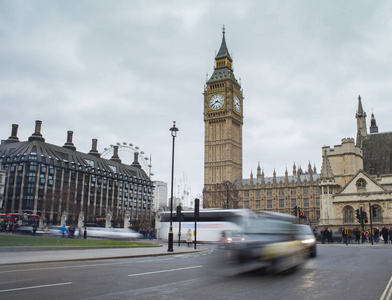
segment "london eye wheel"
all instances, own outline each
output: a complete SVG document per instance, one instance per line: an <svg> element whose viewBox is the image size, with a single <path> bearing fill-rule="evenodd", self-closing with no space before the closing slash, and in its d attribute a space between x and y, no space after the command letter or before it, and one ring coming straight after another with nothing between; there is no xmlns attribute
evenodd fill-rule
<svg viewBox="0 0 392 300"><path fill-rule="evenodd" d="M119 142L114 145L112 145L108 148L104 148L104 150L101 154L101 158L109 159L113 156L114 150L114 146L118 146L118 155L123 163L126 164L131 165L134 159L134 153L139 153L139 163L148 176L151 177L155 174L151 173L152 164L151 166L151 158L145 157L145 152L140 150L138 146L134 146L133 144L129 143L124 143L126 142L120 143Z"/></svg>

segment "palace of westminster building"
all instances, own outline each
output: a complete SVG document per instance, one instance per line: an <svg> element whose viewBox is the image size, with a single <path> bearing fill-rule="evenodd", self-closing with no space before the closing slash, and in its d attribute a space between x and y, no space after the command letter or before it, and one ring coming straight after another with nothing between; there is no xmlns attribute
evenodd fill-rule
<svg viewBox="0 0 392 300"><path fill-rule="evenodd" d="M284 176L277 176L274 170L272 178L265 176L258 163L256 177L251 171L250 178L244 179L242 169L242 134L244 97L242 89L233 72L233 61L227 49L224 29L220 48L215 58L215 65L213 73L206 83L204 90L204 112L205 134L204 175L203 204L205 208L246 208L294 214L294 207L299 207L306 217L307 222L312 225L327 226L331 228L348 227L358 227L359 224L355 218L355 210L360 209L369 214L369 204L374 205L377 210L377 217L373 219L376 225L392 225L392 132L379 133L373 113L371 119L370 134L366 128L366 114L362 107L362 99L358 97L358 109L356 113L357 125L357 136L355 144L353 138L343 138L340 145L322 147L322 156L323 160L320 173L310 163L305 171L294 165L291 175L286 169Z"/></svg>

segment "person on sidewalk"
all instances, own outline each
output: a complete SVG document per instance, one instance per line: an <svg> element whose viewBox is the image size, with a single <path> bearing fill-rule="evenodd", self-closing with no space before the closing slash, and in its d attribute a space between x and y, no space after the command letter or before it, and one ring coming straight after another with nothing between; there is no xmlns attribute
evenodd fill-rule
<svg viewBox="0 0 392 300"><path fill-rule="evenodd" d="M64 238L66 233L67 233L67 229L65 225L63 225L62 227L61 225L60 232L61 233L63 238Z"/></svg>
<svg viewBox="0 0 392 300"><path fill-rule="evenodd" d="M392 245L392 226L389 230L389 239Z"/></svg>
<svg viewBox="0 0 392 300"><path fill-rule="evenodd" d="M188 229L187 233L186 234L186 241L188 245L188 247L190 247L190 243L192 243L192 233L191 229Z"/></svg>
<svg viewBox="0 0 392 300"><path fill-rule="evenodd" d="M384 244L387 244L388 242L388 229L384 226L381 231L381 235L382 235L384 240Z"/></svg>

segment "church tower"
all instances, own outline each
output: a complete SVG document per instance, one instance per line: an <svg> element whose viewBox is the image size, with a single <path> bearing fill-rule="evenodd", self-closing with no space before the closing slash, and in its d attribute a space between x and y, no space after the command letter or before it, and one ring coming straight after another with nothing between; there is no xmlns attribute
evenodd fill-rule
<svg viewBox="0 0 392 300"><path fill-rule="evenodd" d="M204 175L203 204L205 208L212 207L227 207L222 205L219 199L222 193L226 193L227 184L233 184L235 180L242 179L242 136L243 114L243 95L240 83L236 79L233 72L233 61L230 55L226 44L225 35L225 29L223 26L223 35L220 48L215 58L215 65L213 73L207 82L204 89L204 112L205 134Z"/></svg>

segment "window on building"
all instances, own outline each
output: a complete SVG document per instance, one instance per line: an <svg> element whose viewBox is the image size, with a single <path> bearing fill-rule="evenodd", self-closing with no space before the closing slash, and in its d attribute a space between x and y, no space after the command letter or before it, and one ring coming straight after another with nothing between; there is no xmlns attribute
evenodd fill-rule
<svg viewBox="0 0 392 300"><path fill-rule="evenodd" d="M258 191L260 190L256 191L256 197L260 197L260 191Z"/></svg>
<svg viewBox="0 0 392 300"><path fill-rule="evenodd" d="M291 195L296 195L296 189L291 189Z"/></svg>
<svg viewBox="0 0 392 300"><path fill-rule="evenodd" d="M320 194L320 187L316 187L316 194Z"/></svg>
<svg viewBox="0 0 392 300"><path fill-rule="evenodd" d="M296 203L296 199L291 199L291 206L292 208L296 206L297 204Z"/></svg>
<svg viewBox="0 0 392 300"><path fill-rule="evenodd" d="M267 200L267 208L272 208L272 200Z"/></svg>
<svg viewBox="0 0 392 300"><path fill-rule="evenodd" d="M366 181L364 179L360 178L357 182L357 187L358 191L365 191L366 189Z"/></svg>
<svg viewBox="0 0 392 300"><path fill-rule="evenodd" d="M376 206L376 214L377 215L373 216L373 222L379 222L379 223L383 222L382 215L382 211L380 206Z"/></svg>
<svg viewBox="0 0 392 300"><path fill-rule="evenodd" d="M305 198L303 199L304 207L309 207L309 198Z"/></svg>
<svg viewBox="0 0 392 300"><path fill-rule="evenodd" d="M354 211L352 207L351 206L347 206L349 207L344 208L344 223L354 223Z"/></svg>
<svg viewBox="0 0 392 300"><path fill-rule="evenodd" d="M249 207L249 201L244 201L244 208L248 209Z"/></svg>
<svg viewBox="0 0 392 300"><path fill-rule="evenodd" d="M284 195L284 189L279 189L279 195Z"/></svg>
<svg viewBox="0 0 392 300"><path fill-rule="evenodd" d="M256 200L255 203L255 207L256 209L260 209L261 208L260 204L260 200Z"/></svg>
<svg viewBox="0 0 392 300"><path fill-rule="evenodd" d="M284 199L279 199L279 208L284 208Z"/></svg>
<svg viewBox="0 0 392 300"><path fill-rule="evenodd" d="M244 197L249 197L249 191L245 191L244 193Z"/></svg>
<svg viewBox="0 0 392 300"><path fill-rule="evenodd" d="M307 195L308 193L309 195L309 188L307 187L305 188L303 188L303 194Z"/></svg>
<svg viewBox="0 0 392 300"><path fill-rule="evenodd" d="M267 192L267 196L272 196L272 189L268 189Z"/></svg>
<svg viewBox="0 0 392 300"><path fill-rule="evenodd" d="M319 207L320 207L320 199L318 196L316 199L316 206Z"/></svg>

